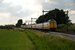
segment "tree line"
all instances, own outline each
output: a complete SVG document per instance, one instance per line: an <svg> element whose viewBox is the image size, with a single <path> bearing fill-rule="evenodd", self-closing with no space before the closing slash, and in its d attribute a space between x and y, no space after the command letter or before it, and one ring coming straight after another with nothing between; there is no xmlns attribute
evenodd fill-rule
<svg viewBox="0 0 75 50"><path fill-rule="evenodd" d="M68 14L65 14L65 12L62 8L61 10L59 9L53 9L55 10L50 10L49 12L44 15L39 16L39 17L36 21L37 24L40 23L46 22L52 19L56 20L56 21L58 25L61 24L70 24L71 23L71 19L70 21ZM21 20L20 18L16 24L16 27L21 27L22 24L25 25L27 24L23 24L22 18Z"/></svg>
<svg viewBox="0 0 75 50"><path fill-rule="evenodd" d="M68 14L65 14L65 11L61 9L62 10L56 9L52 10L49 11L49 12L44 15L41 15L36 21L36 23L41 23L49 21L47 20L55 19L58 25L59 24L66 24L71 23L71 19L70 21Z"/></svg>
<svg viewBox="0 0 75 50"><path fill-rule="evenodd" d="M68 14L65 14L65 12L62 8L61 10L59 9L53 9L55 10L50 10L49 12L44 15L39 16L39 17L36 21L37 25L39 23L47 22L48 20L55 19L58 25L61 24L67 24L71 23L71 19L70 21ZM22 26L20 25L27 25L25 24L27 23L23 24L23 20L21 19L19 19L16 24L17 29L18 28ZM13 25L8 25L4 26L0 26L0 28L13 28L15 26Z"/></svg>

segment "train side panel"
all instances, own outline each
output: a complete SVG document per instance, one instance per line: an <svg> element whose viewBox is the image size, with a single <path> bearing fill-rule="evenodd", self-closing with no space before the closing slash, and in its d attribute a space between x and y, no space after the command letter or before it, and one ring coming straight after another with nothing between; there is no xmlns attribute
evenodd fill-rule
<svg viewBox="0 0 75 50"><path fill-rule="evenodd" d="M44 22L46 23L43 23L32 25L32 28L39 29L50 29L49 26L49 22Z"/></svg>
<svg viewBox="0 0 75 50"><path fill-rule="evenodd" d="M42 23L40 24L36 24L36 29L42 29L43 28L43 24Z"/></svg>
<svg viewBox="0 0 75 50"><path fill-rule="evenodd" d="M26 25L21 27L27 28L38 29L44 29L47 30L45 29L50 30L56 30L57 26L57 24L55 20L50 20L50 21L38 24Z"/></svg>
<svg viewBox="0 0 75 50"><path fill-rule="evenodd" d="M50 29L49 24L49 22L45 22L43 26L43 29Z"/></svg>

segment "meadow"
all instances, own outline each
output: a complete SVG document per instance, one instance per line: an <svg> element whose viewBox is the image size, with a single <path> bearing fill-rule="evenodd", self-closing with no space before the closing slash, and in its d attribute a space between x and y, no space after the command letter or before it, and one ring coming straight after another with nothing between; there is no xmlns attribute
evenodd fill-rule
<svg viewBox="0 0 75 50"><path fill-rule="evenodd" d="M30 38L29 40L28 37L23 33L17 30L12 31L14 30L0 30L0 50L29 50L33 49L33 45L31 41L30 42Z"/></svg>
<svg viewBox="0 0 75 50"><path fill-rule="evenodd" d="M0 29L0 50L74 50L75 48L75 41L70 39L67 39L67 37L60 35L55 35L42 32L34 30L27 29L23 30L19 29L21 30L16 29L16 30L9 29L11 30L4 29Z"/></svg>

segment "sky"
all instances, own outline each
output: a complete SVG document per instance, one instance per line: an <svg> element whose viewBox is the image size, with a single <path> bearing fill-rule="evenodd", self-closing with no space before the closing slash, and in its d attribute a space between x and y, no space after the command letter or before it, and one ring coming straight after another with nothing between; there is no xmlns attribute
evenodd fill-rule
<svg viewBox="0 0 75 50"><path fill-rule="evenodd" d="M69 12L69 17L71 21L71 22L75 23L75 19L74 21L75 17L75 0L0 0L0 25L11 24L16 24L19 19L23 19L23 23L24 22L31 19L32 18L38 18L41 14L42 16L42 10L52 10L56 8L66 10L64 11L68 10Z"/></svg>

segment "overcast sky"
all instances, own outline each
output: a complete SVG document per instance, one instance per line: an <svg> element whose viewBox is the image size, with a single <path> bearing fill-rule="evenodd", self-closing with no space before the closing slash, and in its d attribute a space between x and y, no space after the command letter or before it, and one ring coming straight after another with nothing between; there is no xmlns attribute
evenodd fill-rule
<svg viewBox="0 0 75 50"><path fill-rule="evenodd" d="M19 19L23 19L23 21L28 20L30 20L30 18L38 18L41 14L42 16L42 10L52 10L56 8L61 9L68 10L69 12L69 16L73 23L75 23L75 19L74 21L75 17L75 0L0 0L0 25L9 24L15 24L18 20Z"/></svg>

